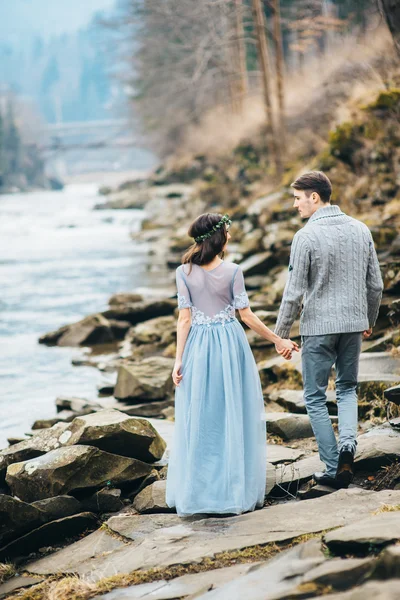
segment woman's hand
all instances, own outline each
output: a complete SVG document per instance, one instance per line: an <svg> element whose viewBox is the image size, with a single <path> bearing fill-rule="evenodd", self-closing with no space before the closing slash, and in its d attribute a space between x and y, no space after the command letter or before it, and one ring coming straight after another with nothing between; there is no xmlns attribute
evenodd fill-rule
<svg viewBox="0 0 400 600"><path fill-rule="evenodd" d="M281 338L275 345L277 353L284 357L286 360L290 360L292 357L292 352L294 351L299 352L299 347L296 342L289 340Z"/></svg>
<svg viewBox="0 0 400 600"><path fill-rule="evenodd" d="M172 374L173 381L176 386L179 386L183 376L181 373L182 365L182 361L180 360L176 360L175 363Z"/></svg>

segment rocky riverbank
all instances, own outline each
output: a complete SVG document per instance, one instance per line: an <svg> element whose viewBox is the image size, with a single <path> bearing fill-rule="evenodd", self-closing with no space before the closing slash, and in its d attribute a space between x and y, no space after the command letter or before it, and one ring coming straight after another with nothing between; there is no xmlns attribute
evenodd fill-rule
<svg viewBox="0 0 400 600"><path fill-rule="evenodd" d="M83 398L57 398L57 417L36 421L27 437L10 439L10 446L0 452L0 558L2 562L0 596L27 600L155 598L287 599L300 598L397 598L400 580L400 196L400 126L396 116L400 106L400 92L391 90L360 111L356 120L331 132L328 145L310 167L323 167L335 183L335 200L349 213L367 222L374 235L386 288L374 337L364 342L360 364L358 449L355 481L349 489L337 491L311 484L312 474L321 467L302 396L300 357L289 363L276 356L271 345L246 331L257 362L264 393L268 440L268 465L265 507L252 513L235 517L179 519L165 504L165 480L174 423L174 406L171 373L175 353L177 309L174 288L174 270L190 240L185 234L190 220L205 210L229 212L233 219L229 260L241 263L253 309L266 324L273 327L285 283L291 240L301 224L291 209L292 201L286 186L273 186L262 178L257 145L244 145L234 156L216 160L198 157L185 167L160 169L148 182L129 182L107 197L108 207L143 206L147 215L134 239L170 272L171 290L145 298L134 290L110 298L109 309L41 336L41 344L85 347L86 351L73 363L99 369L106 378L95 403ZM328 406L335 428L338 419L333 377L329 386ZM296 173L297 165L285 175L288 184ZM298 339L298 322L291 337Z"/></svg>

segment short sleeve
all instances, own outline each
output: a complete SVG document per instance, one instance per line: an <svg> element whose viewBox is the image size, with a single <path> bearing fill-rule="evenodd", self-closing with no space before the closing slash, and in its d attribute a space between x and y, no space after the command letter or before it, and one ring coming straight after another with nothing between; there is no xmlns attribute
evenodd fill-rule
<svg viewBox="0 0 400 600"><path fill-rule="evenodd" d="M235 309L243 309L249 307L249 300L246 292L243 273L239 265L235 272L233 282L233 305Z"/></svg>
<svg viewBox="0 0 400 600"><path fill-rule="evenodd" d="M176 271L177 299L178 297L178 309L180 310L186 308L191 308L192 304L190 296L190 293L183 275L181 267L179 267Z"/></svg>

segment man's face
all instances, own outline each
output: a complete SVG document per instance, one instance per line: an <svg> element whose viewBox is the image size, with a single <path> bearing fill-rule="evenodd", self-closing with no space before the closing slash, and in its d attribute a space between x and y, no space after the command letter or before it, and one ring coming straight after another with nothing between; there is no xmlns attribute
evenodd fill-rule
<svg viewBox="0 0 400 600"><path fill-rule="evenodd" d="M296 208L303 219L309 218L315 211L317 207L315 199L316 194L314 192L310 193L308 192L309 196L304 190L294 190L294 208Z"/></svg>

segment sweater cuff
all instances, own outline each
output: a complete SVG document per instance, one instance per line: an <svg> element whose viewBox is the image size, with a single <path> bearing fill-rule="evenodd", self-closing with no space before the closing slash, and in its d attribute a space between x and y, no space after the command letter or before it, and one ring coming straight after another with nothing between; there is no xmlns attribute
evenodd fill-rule
<svg viewBox="0 0 400 600"><path fill-rule="evenodd" d="M290 337L290 329L292 328L286 328L282 326L277 326L274 331L274 333L283 339L289 339Z"/></svg>

